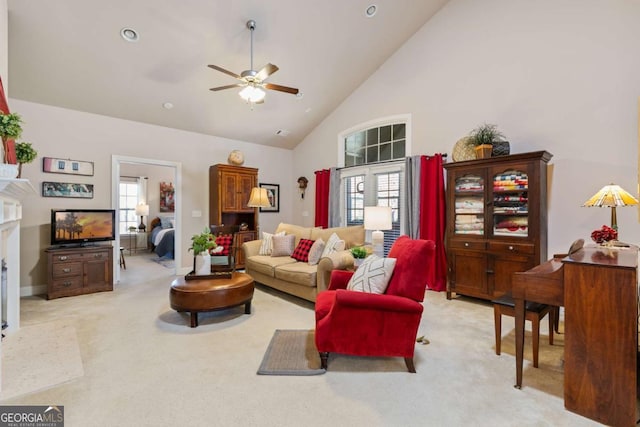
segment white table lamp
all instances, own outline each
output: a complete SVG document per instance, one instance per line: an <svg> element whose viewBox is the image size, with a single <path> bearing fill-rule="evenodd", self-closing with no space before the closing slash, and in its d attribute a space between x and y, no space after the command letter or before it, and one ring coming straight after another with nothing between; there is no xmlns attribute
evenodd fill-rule
<svg viewBox="0 0 640 427"><path fill-rule="evenodd" d="M141 217L141 221L138 227L139 231L145 231L146 227L144 223L143 222L143 216L148 216L149 214L149 205L147 204L141 203L135 206L135 214Z"/></svg>
<svg viewBox="0 0 640 427"><path fill-rule="evenodd" d="M364 228L367 230L372 230L372 238L373 254L384 257L384 234L382 230L388 230L392 228L392 212L391 207L375 206L364 207Z"/></svg>

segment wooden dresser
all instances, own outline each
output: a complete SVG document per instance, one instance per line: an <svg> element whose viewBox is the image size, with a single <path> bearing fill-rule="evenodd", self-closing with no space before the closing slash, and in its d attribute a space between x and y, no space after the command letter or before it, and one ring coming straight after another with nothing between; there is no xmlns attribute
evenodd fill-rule
<svg viewBox="0 0 640 427"><path fill-rule="evenodd" d="M113 290L113 247L109 245L98 245L74 248L50 248L45 251L48 257L48 279L47 298L51 299Z"/></svg>

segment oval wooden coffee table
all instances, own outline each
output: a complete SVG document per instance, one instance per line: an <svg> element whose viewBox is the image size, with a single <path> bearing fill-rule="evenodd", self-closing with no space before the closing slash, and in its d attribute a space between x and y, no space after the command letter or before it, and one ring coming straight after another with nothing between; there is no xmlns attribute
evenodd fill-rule
<svg viewBox="0 0 640 427"><path fill-rule="evenodd" d="M198 327L198 313L221 310L245 304L245 314L251 314L251 302L254 291L254 282L249 274L234 272L231 278L201 279L185 280L183 276L172 281L170 292L170 302L171 308L179 312L189 312L191 316L190 327Z"/></svg>

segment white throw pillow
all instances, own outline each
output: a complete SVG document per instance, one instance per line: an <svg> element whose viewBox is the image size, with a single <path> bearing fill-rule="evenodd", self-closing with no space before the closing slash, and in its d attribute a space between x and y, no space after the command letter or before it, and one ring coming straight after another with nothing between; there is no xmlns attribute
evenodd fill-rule
<svg viewBox="0 0 640 427"><path fill-rule="evenodd" d="M308 265L317 265L320 259L326 245L322 238L318 238L313 244L309 250L308 259Z"/></svg>
<svg viewBox="0 0 640 427"><path fill-rule="evenodd" d="M336 233L332 233L325 245L325 247L322 253L321 258L329 255L329 254L344 250L345 248L345 241L340 239Z"/></svg>
<svg viewBox="0 0 640 427"><path fill-rule="evenodd" d="M352 276L347 285L348 290L371 293L378 294L384 294L396 264L396 258L381 258L375 255L369 255Z"/></svg>
<svg viewBox="0 0 640 427"><path fill-rule="evenodd" d="M262 231L262 242L259 251L259 255L271 255L273 248L273 242L272 237L273 239L274 234ZM275 235L281 236L286 235L284 231L280 232L275 234Z"/></svg>
<svg viewBox="0 0 640 427"><path fill-rule="evenodd" d="M273 249L271 255L272 257L291 256L295 248L295 235L291 234L287 235L279 235L277 234L272 237L273 243Z"/></svg>

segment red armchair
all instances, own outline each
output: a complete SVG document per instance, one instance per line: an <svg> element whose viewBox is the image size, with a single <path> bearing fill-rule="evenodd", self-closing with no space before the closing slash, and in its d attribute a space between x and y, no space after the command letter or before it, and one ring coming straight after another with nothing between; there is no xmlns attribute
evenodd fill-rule
<svg viewBox="0 0 640 427"><path fill-rule="evenodd" d="M435 242L428 240L413 240L406 236L400 236L393 245L388 256L397 260L385 294L374 294L346 290L347 284L353 272L337 270L332 271L329 289L318 294L315 307L316 324L315 341L320 355L322 367L327 370L329 352L363 356L394 357L403 357L409 372L416 373L413 360L416 337L423 309L422 303L426 286L428 269L434 255Z"/></svg>

